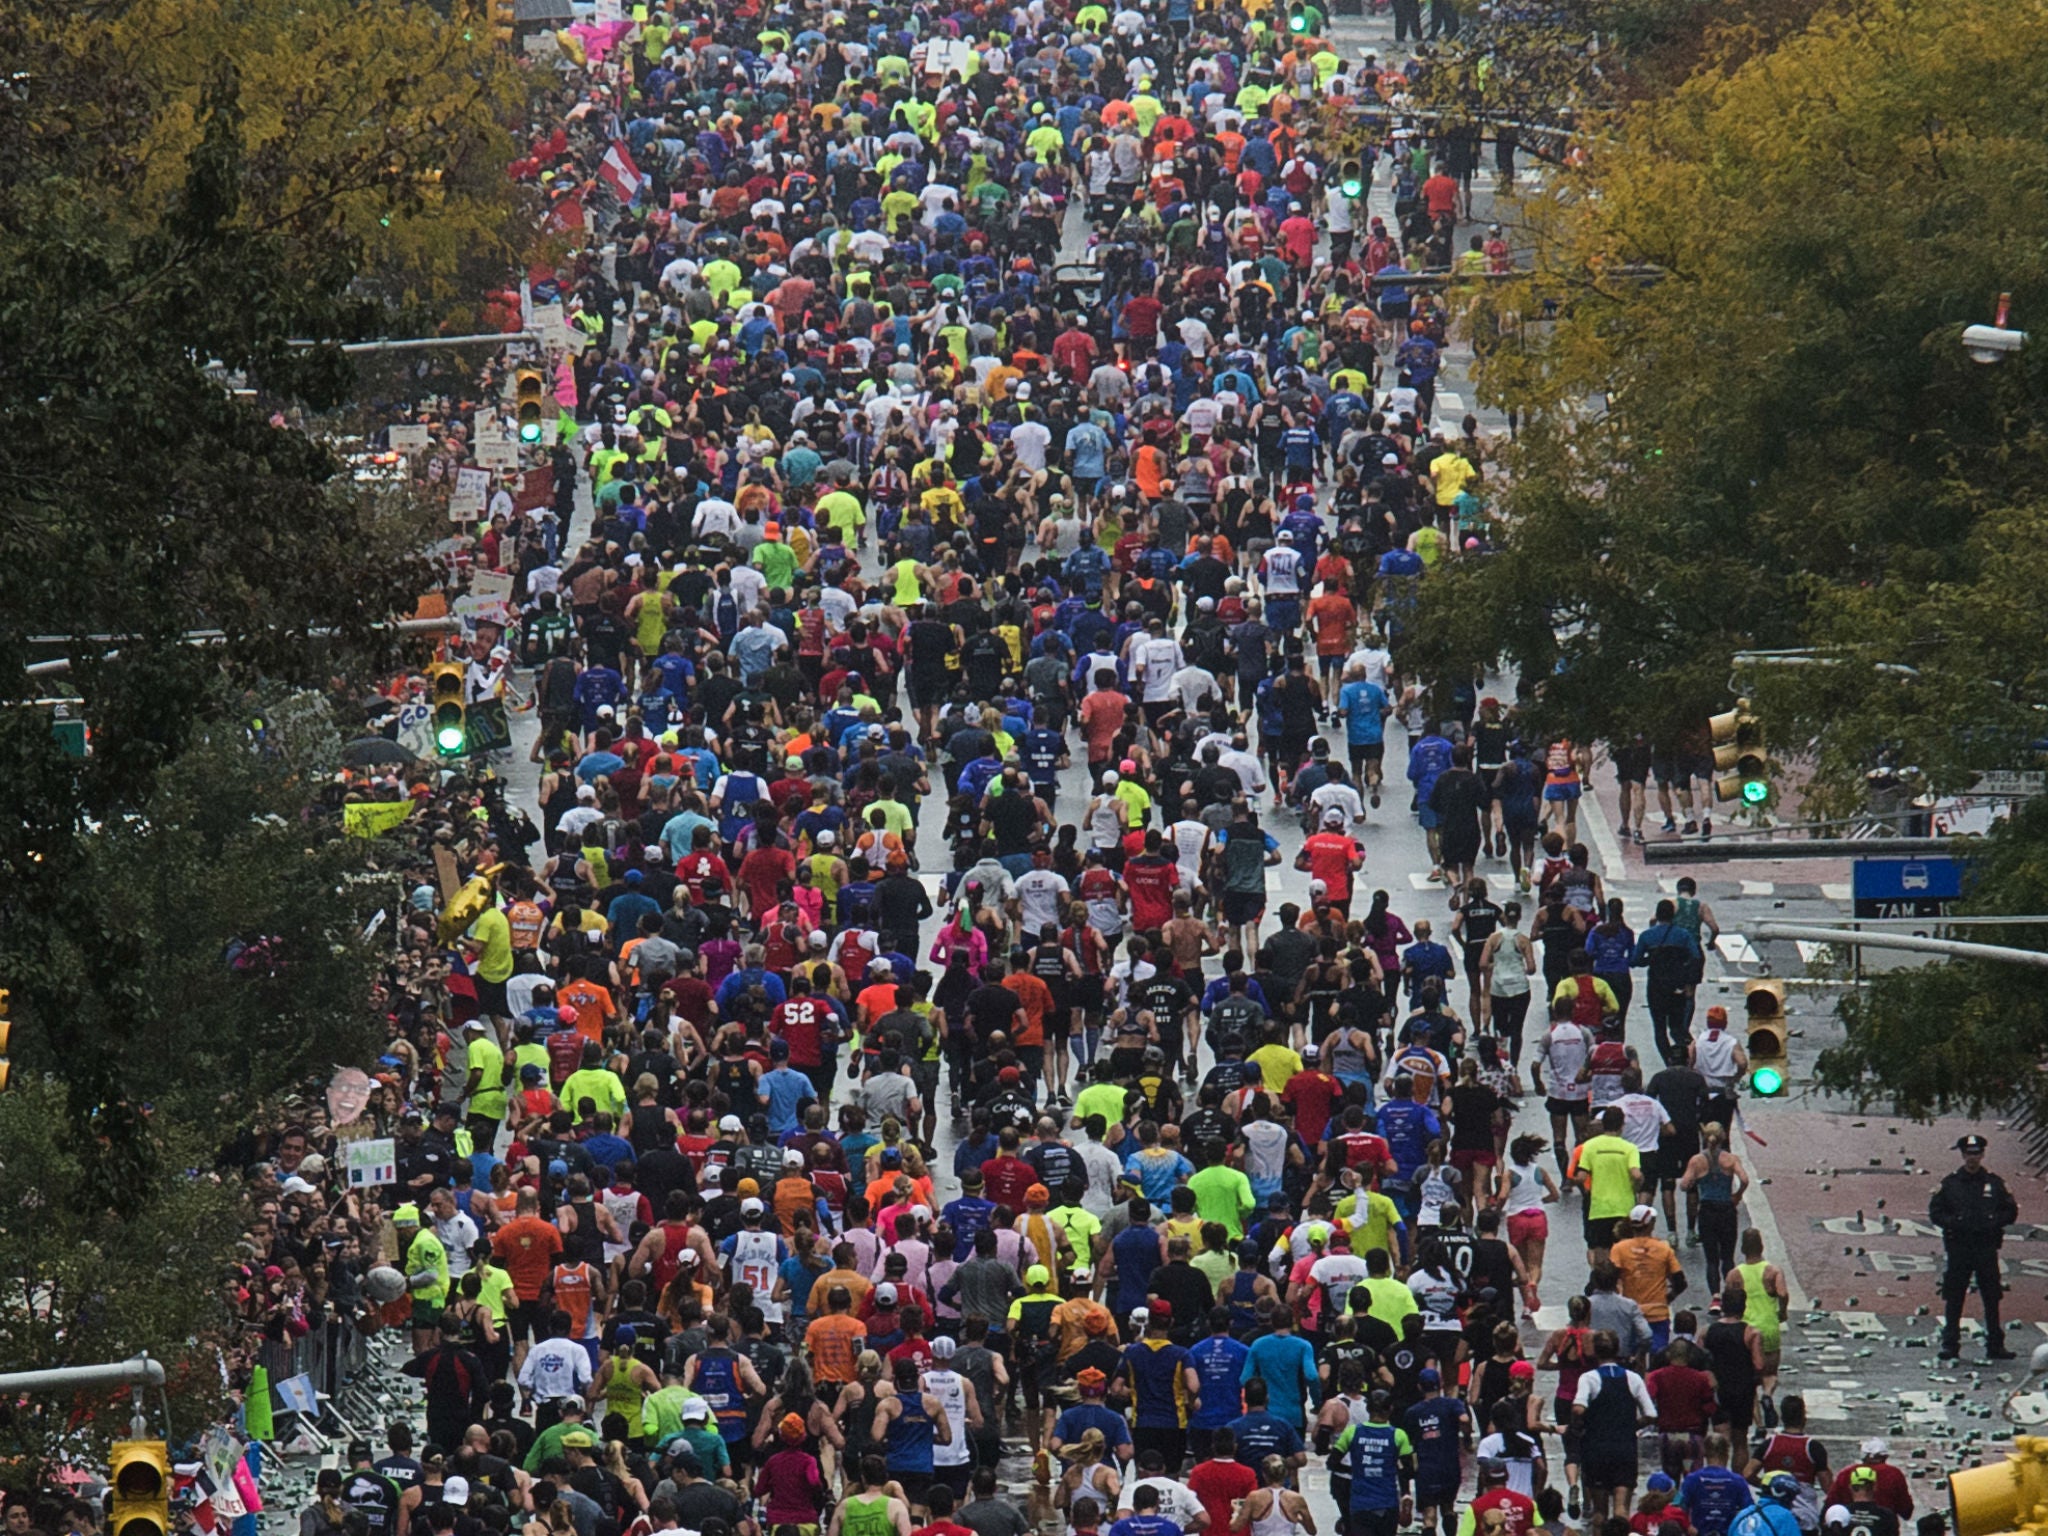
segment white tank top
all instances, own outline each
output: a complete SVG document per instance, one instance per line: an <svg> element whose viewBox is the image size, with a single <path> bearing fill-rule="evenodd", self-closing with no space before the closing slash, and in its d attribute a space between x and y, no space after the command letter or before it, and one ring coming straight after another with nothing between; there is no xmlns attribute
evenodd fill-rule
<svg viewBox="0 0 2048 1536"><path fill-rule="evenodd" d="M1591 1085L1577 1080L1590 1055L1591 1043L1585 1030L1576 1024L1560 1023L1552 1028L1545 1037L1543 1048L1548 1068L1546 1086L1548 1096L1563 1100L1582 1100L1589 1097Z"/></svg>
<svg viewBox="0 0 2048 1536"><path fill-rule="evenodd" d="M1503 1207L1503 1215L1512 1216L1540 1208L1543 1202L1544 1188L1534 1166L1510 1163L1510 1185Z"/></svg>
<svg viewBox="0 0 2048 1536"><path fill-rule="evenodd" d="M779 1237L765 1230L742 1230L736 1237L731 1266L732 1280L752 1284L756 1301L766 1322L782 1322L784 1313L782 1305L769 1299L777 1277Z"/></svg>
<svg viewBox="0 0 2048 1536"><path fill-rule="evenodd" d="M607 1190L602 1198L620 1233L628 1233L638 1213L640 1196L637 1191L622 1191ZM605 1242L604 1255L607 1264L630 1251L630 1245Z"/></svg>
<svg viewBox="0 0 2048 1536"><path fill-rule="evenodd" d="M952 1370L929 1369L923 1375L923 1390L940 1401L953 1437L948 1444L933 1443L933 1465L942 1467L966 1465L971 1451L965 1405L963 1378Z"/></svg>
<svg viewBox="0 0 2048 1536"><path fill-rule="evenodd" d="M1718 1034L1703 1034L1695 1038L1696 1066L1710 1090L1724 1091L1731 1086L1736 1074L1734 1062L1735 1037L1726 1030Z"/></svg>
<svg viewBox="0 0 2048 1536"><path fill-rule="evenodd" d="M1515 933L1503 932L1500 944L1496 946L1492 962L1492 976L1489 995L1501 997L1525 996L1530 990L1529 974Z"/></svg>
<svg viewBox="0 0 2048 1536"><path fill-rule="evenodd" d="M1267 1512L1253 1520L1250 1527L1251 1536L1294 1536L1299 1528L1284 1512L1280 1490L1275 1489Z"/></svg>

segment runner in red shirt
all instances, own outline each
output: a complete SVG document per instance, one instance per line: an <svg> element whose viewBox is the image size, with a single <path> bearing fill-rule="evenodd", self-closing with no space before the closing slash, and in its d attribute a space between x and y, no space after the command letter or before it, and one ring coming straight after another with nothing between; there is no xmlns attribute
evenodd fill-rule
<svg viewBox="0 0 2048 1536"><path fill-rule="evenodd" d="M711 828L699 826L693 836L703 840L694 842L692 850L680 860L675 872L677 877L688 886L693 902L703 903L706 884L714 878L720 881L723 889L729 890L733 887L730 870L721 856L709 849Z"/></svg>
<svg viewBox="0 0 2048 1536"><path fill-rule="evenodd" d="M1532 1499L1505 1487L1507 1470L1498 1462L1486 1457L1479 1462L1478 1493L1471 1505L1476 1530L1485 1531L1488 1525L1486 1514L1497 1509L1501 1512L1503 1536L1525 1536L1537 1526L1537 1513Z"/></svg>
<svg viewBox="0 0 2048 1536"><path fill-rule="evenodd" d="M1137 931L1146 932L1161 929L1173 919L1172 894L1179 885L1178 862L1163 856L1163 836L1156 827L1143 833L1143 853L1126 861L1123 872L1124 884L1129 897L1131 926Z"/></svg>
<svg viewBox="0 0 2048 1536"><path fill-rule="evenodd" d="M1302 1049L1303 1069L1290 1077L1280 1099L1293 1113L1296 1132L1304 1143L1319 1149L1330 1126L1333 1107L1342 1097L1343 1085L1320 1068L1320 1048L1311 1042Z"/></svg>
<svg viewBox="0 0 2048 1536"><path fill-rule="evenodd" d="M1348 919L1353 873L1363 867L1364 853L1357 840L1343 830L1345 817L1342 808L1334 806L1324 813L1322 830L1305 839L1295 862L1295 868L1309 872L1313 880L1321 880L1330 906Z"/></svg>
<svg viewBox="0 0 2048 1536"><path fill-rule="evenodd" d="M1364 1109L1355 1105L1346 1109L1343 1117L1344 1129L1335 1139L1344 1147L1347 1168L1369 1171L1371 1183L1376 1186L1380 1176L1391 1177L1397 1172L1398 1165L1386 1140L1377 1134L1364 1128Z"/></svg>
<svg viewBox="0 0 2048 1536"><path fill-rule="evenodd" d="M1421 186L1420 193L1432 219L1455 216L1458 198L1458 184L1447 173L1440 162L1433 173Z"/></svg>

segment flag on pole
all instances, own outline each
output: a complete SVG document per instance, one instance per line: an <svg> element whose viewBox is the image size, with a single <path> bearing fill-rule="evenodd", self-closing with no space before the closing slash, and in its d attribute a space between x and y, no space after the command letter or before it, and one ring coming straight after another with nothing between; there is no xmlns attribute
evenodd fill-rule
<svg viewBox="0 0 2048 1536"><path fill-rule="evenodd" d="M622 204L631 202L644 182L644 178L638 169L625 142L621 140L615 140L601 162L598 176L611 188Z"/></svg>
<svg viewBox="0 0 2048 1536"><path fill-rule="evenodd" d="M302 1373L278 1382L274 1388L281 1404L288 1409L305 1414L317 1414L319 1410L317 1393L309 1374Z"/></svg>

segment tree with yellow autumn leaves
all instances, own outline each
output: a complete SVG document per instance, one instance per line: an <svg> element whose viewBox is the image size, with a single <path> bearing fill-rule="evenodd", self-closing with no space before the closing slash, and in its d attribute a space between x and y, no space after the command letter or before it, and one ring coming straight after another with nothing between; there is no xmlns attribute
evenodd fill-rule
<svg viewBox="0 0 2048 1536"><path fill-rule="evenodd" d="M1643 730L1664 743L1730 704L1737 651L1800 647L1823 664L1742 672L1809 815L1854 812L1872 767L1912 765L1935 793L1965 789L1981 770L2039 765L2048 715L2047 358L2039 344L1988 368L1965 355L1959 334L2011 292L2016 324L2048 337L2048 13L1984 0L1865 0L1828 6L1766 47L1740 34L1665 92L1606 105L1585 136L1585 165L1554 176L1523 212L1534 272L1484 299L1470 317L1487 343L1481 394L1524 413L1504 492L1498 552L1425 582L1414 660L1427 676L1453 677L1504 654L1519 667L1533 728L1593 741ZM1880 988L1859 1006L1848 1052L1830 1058L1831 1081L1894 1092L1917 1111L1943 1107L1964 1080L1983 1103L2041 1088L2032 1053L2003 1052L1998 1074L1928 1057L1968 1046ZM1987 981L1985 1017L2048 1017L2048 997L2014 1008L2024 977L2008 968ZM2048 820L2026 817L1990 869L2033 873ZM2027 889L1993 884L1978 889L1979 910L2038 912Z"/></svg>

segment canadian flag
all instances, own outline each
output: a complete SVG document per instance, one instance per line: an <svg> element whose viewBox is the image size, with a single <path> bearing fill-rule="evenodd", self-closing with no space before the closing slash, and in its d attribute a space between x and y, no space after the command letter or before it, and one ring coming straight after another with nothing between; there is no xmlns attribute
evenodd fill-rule
<svg viewBox="0 0 2048 1536"><path fill-rule="evenodd" d="M598 175L613 191L622 203L630 203L646 179L637 168L625 141L614 141L601 162Z"/></svg>

